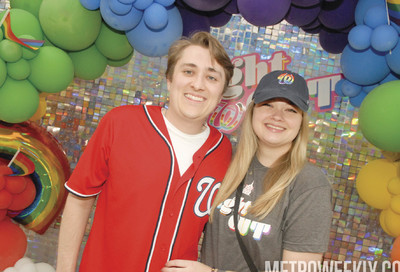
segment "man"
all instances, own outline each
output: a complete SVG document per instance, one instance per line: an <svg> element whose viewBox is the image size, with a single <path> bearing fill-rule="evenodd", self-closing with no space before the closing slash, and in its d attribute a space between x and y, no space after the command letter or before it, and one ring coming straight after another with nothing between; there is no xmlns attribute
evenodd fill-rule
<svg viewBox="0 0 400 272"><path fill-rule="evenodd" d="M57 265L57 272L75 271L79 250L92 207L97 196L96 210L92 227L82 258L80 271L159 271L169 259L197 259L198 242L208 217L211 202L223 178L231 157L231 146L229 140L214 128L207 126L207 119L219 102L233 74L233 65L221 44L210 33L200 32L195 34L189 39L181 39L171 46L168 56L168 64L166 75L170 99L168 109L152 106L124 106L113 109L103 117L91 139L71 177L65 185L70 192L65 207L60 232Z"/></svg>

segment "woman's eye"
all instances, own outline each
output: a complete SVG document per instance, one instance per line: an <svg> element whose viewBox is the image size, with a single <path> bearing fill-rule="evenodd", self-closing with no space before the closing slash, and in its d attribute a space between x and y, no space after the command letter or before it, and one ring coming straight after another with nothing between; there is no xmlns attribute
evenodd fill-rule
<svg viewBox="0 0 400 272"><path fill-rule="evenodd" d="M293 113L297 113L297 110L296 110L292 108L288 109L288 111Z"/></svg>

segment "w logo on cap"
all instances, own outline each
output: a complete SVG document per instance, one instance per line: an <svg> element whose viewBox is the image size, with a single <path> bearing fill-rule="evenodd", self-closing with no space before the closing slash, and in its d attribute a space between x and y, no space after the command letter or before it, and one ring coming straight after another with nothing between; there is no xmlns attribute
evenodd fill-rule
<svg viewBox="0 0 400 272"><path fill-rule="evenodd" d="M279 84L286 84L291 85L294 81L294 75L287 73L283 73L281 74L277 77Z"/></svg>

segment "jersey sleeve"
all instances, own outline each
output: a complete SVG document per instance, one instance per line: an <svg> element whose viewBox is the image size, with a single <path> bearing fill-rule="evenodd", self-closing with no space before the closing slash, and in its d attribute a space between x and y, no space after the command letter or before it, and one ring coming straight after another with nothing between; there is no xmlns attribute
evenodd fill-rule
<svg viewBox="0 0 400 272"><path fill-rule="evenodd" d="M290 251L299 252L322 253L326 251L328 247L332 215L332 189L326 177L320 171L307 177L303 177L303 180L297 183L290 197L290 203L287 209L283 229L283 248Z"/></svg>
<svg viewBox="0 0 400 272"><path fill-rule="evenodd" d="M111 113L107 113L101 120L98 126L90 139L71 176L65 184L66 189L70 192L78 196L84 197L88 197L96 195L100 193L103 185L109 174L108 160L113 136Z"/></svg>

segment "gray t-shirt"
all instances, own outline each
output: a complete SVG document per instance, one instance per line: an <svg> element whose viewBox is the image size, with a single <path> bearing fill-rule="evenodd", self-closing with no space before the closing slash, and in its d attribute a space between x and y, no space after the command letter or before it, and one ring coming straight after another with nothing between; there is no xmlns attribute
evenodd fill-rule
<svg viewBox="0 0 400 272"><path fill-rule="evenodd" d="M264 167L255 157L250 166L243 189L242 198L239 209L238 229L242 235L242 239L254 262L260 271L265 271L265 262L269 260L272 268L273 262L282 260L283 249L296 252L305 252L322 253L326 251L328 246L332 212L332 191L330 183L320 169L308 163L302 170L286 191L271 213L261 220L256 218L250 214L246 213L248 207L262 192L262 181L268 168ZM215 211L212 223L207 223L201 254L201 262L221 270L250 271L240 249L234 230L233 210L235 198L235 192L231 197L224 201Z"/></svg>

